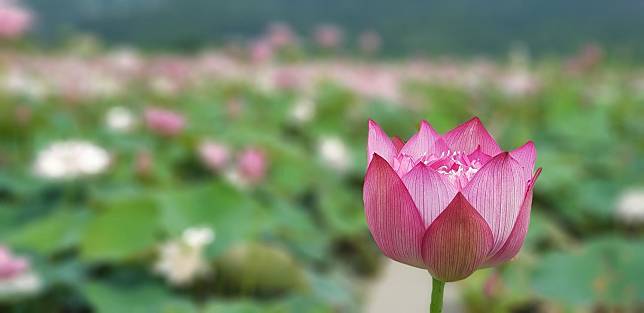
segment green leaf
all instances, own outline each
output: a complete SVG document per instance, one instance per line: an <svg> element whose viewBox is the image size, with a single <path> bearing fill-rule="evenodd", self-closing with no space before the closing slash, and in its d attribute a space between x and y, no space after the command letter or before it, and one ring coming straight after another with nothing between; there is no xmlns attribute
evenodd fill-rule
<svg viewBox="0 0 644 313"><path fill-rule="evenodd" d="M161 210L161 226L173 236L177 236L186 229L192 227L206 226L212 228L216 235L215 243L209 246L207 251L210 256L217 255L236 242L242 241L255 233L257 224L263 220L261 213L257 211L257 205L246 196L230 186L218 183L202 185L165 192L159 195L158 199Z"/></svg>
<svg viewBox="0 0 644 313"><path fill-rule="evenodd" d="M320 207L325 221L336 234L353 234L366 230L366 225L361 194L357 190L344 187L339 181L329 185L319 186Z"/></svg>
<svg viewBox="0 0 644 313"><path fill-rule="evenodd" d="M598 262L587 262L587 256L581 254L577 255L561 254L554 254L548 255L541 260L542 267L538 269L534 277L533 285L536 290L546 298L560 301L576 305L591 305L595 295L592 287L597 275L601 272L602 268Z"/></svg>
<svg viewBox="0 0 644 313"><path fill-rule="evenodd" d="M86 260L93 261L118 261L130 257L136 253L140 253L153 246L158 229L158 210L155 202L146 197L137 197L139 198L122 199L109 203L106 207L90 224L81 245L81 257Z"/></svg>
<svg viewBox="0 0 644 313"><path fill-rule="evenodd" d="M213 301L206 305L202 313L257 313L272 312L267 310L266 305L262 305L251 301L229 301L215 302Z"/></svg>
<svg viewBox="0 0 644 313"><path fill-rule="evenodd" d="M146 313L150 312L173 313L189 313L196 312L195 308L179 298L173 296L165 289L160 286L151 284L131 286L116 285L104 283L95 282L84 285L83 292L97 313L119 313L123 312L134 313Z"/></svg>
<svg viewBox="0 0 644 313"><path fill-rule="evenodd" d="M285 245L299 257L305 259L314 259L320 261L326 260L326 252L328 251L331 241L327 233L324 233L318 226L314 224L313 220L303 207L293 205L292 203L279 199L275 199L275 202L271 204L271 214L262 225L262 231L276 237L285 242Z"/></svg>
<svg viewBox="0 0 644 313"><path fill-rule="evenodd" d="M68 248L72 247L78 243L88 220L91 215L90 212L76 208L72 210L58 210L44 217L19 228L8 236L7 241L12 245L33 250L39 253L47 255Z"/></svg>
<svg viewBox="0 0 644 313"><path fill-rule="evenodd" d="M634 305L644 300L644 282L641 278L644 271L641 267L644 262L644 249L639 241L627 241L618 238L608 237L592 240L579 251L558 252L546 255L539 263L533 277L533 286L540 294L546 298L568 304L588 306L596 304L609 305Z"/></svg>

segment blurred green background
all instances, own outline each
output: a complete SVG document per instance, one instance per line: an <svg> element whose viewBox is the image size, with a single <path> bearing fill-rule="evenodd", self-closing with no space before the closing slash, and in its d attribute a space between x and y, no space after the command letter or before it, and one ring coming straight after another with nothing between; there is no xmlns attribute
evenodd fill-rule
<svg viewBox="0 0 644 313"><path fill-rule="evenodd" d="M387 291L387 263L371 239L364 220L362 194L368 118L374 119L391 135L409 138L425 118L441 133L477 115L507 151L533 139L538 151L537 166L545 168L536 187L529 236L517 259L497 269L482 270L451 288L450 312L644 312L644 70L639 64L643 53L644 5L637 1L469 1L396 3L388 1L140 1L0 1L0 312L386 312L373 307L376 287ZM389 288L412 291L430 286L403 283Z"/></svg>

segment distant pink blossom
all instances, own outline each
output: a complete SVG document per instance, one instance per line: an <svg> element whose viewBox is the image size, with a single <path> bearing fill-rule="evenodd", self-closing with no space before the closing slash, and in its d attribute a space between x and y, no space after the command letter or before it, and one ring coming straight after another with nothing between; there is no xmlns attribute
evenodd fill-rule
<svg viewBox="0 0 644 313"><path fill-rule="evenodd" d="M9 280L21 275L28 270L29 266L28 261L24 258L14 256L8 248L4 246L0 245L0 281L5 280Z"/></svg>
<svg viewBox="0 0 644 313"><path fill-rule="evenodd" d="M273 76L273 82L275 87L282 90L293 90L297 88L300 81L299 73L297 71L286 69L282 69L275 72Z"/></svg>
<svg viewBox="0 0 644 313"><path fill-rule="evenodd" d="M296 37L288 24L282 23L274 23L269 26L268 33L267 35L269 43L274 47L278 49L288 46L292 45L296 42Z"/></svg>
<svg viewBox="0 0 644 313"><path fill-rule="evenodd" d="M600 46L593 44L588 44L581 49L578 53L567 62L566 66L568 71L572 73L582 73L587 72L595 68L599 64L600 64L604 56L604 53Z"/></svg>
<svg viewBox="0 0 644 313"><path fill-rule="evenodd" d="M135 159L135 172L138 176L142 177L146 177L150 175L153 169L154 162L152 154L146 150L142 150L137 153Z"/></svg>
<svg viewBox="0 0 644 313"><path fill-rule="evenodd" d="M369 98L384 99L394 102L398 102L401 98L400 85L401 81L398 75L391 71L381 70L374 68L364 68L355 70L346 70L338 73L336 79L345 85L349 89L363 97Z"/></svg>
<svg viewBox="0 0 644 313"><path fill-rule="evenodd" d="M501 92L505 95L512 98L518 98L532 95L538 92L541 86L540 82L536 76L529 72L524 70L513 70L499 77L498 78L498 86Z"/></svg>
<svg viewBox="0 0 644 313"><path fill-rule="evenodd" d="M32 13L26 9L17 5L12 1L2 0L0 3L0 39L14 39L21 36L24 33L30 28L33 21Z"/></svg>
<svg viewBox="0 0 644 313"><path fill-rule="evenodd" d="M192 74L194 70L186 59L175 57L164 56L154 60L147 68L145 73L149 79L149 85L153 91L165 96L175 96L182 91L189 87L192 82Z"/></svg>
<svg viewBox="0 0 644 313"><path fill-rule="evenodd" d="M533 187L540 173L540 169L533 173L536 157L535 145L530 141L512 152L503 152L478 118L474 118L442 135L438 134L426 120L421 122L420 130L405 143L399 140L394 141L373 121L369 121L368 158L369 163L365 178L363 194L367 224L376 243L382 252L391 259L410 265L428 270L433 277L444 282L456 281L466 278L479 268L499 265L512 259L519 251L525 239L530 219Z"/></svg>
<svg viewBox="0 0 644 313"><path fill-rule="evenodd" d="M238 162L238 170L239 174L244 181L250 184L256 184L262 181L266 175L267 167L267 158L264 152L257 148L248 148L240 154Z"/></svg>
<svg viewBox="0 0 644 313"><path fill-rule="evenodd" d="M331 49L338 48L342 43L344 36L342 30L338 27L334 25L321 25L316 28L314 36L316 43L321 47L327 49Z"/></svg>
<svg viewBox="0 0 644 313"><path fill-rule="evenodd" d="M361 50L365 53L372 54L376 52L380 49L382 42L380 35L378 33L371 31L360 34L359 40L359 46Z"/></svg>
<svg viewBox="0 0 644 313"><path fill-rule="evenodd" d="M265 63L271 60L273 56L273 48L270 43L264 40L257 40L251 44L250 51L250 55L252 63Z"/></svg>
<svg viewBox="0 0 644 313"><path fill-rule="evenodd" d="M211 170L216 171L224 169L228 163L230 156L230 151L229 147L222 143L217 142L208 140L201 143L198 148L199 156L202 162Z"/></svg>
<svg viewBox="0 0 644 313"><path fill-rule="evenodd" d="M186 124L185 118L179 113L158 107L149 107L145 109L144 117L147 127L154 132L163 136L174 136L179 134L184 128Z"/></svg>

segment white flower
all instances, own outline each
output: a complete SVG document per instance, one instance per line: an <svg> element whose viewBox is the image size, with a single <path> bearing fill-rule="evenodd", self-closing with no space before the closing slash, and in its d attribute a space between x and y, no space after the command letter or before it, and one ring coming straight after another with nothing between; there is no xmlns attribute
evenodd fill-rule
<svg viewBox="0 0 644 313"><path fill-rule="evenodd" d="M106 125L112 130L116 132L127 132L132 130L136 123L135 115L128 109L124 107L116 106L118 107L112 107L107 113L105 119Z"/></svg>
<svg viewBox="0 0 644 313"><path fill-rule="evenodd" d="M143 65L143 61L139 54L136 50L129 48L122 48L115 51L108 55L108 59L111 63L113 65L120 70L130 73L134 72L140 69Z"/></svg>
<svg viewBox="0 0 644 313"><path fill-rule="evenodd" d="M250 183L245 179L244 178L236 168L230 168L224 172L224 177L228 183L229 183L235 187L242 190L247 188L250 187Z"/></svg>
<svg viewBox="0 0 644 313"><path fill-rule="evenodd" d="M631 189L622 193L622 195L618 197L617 203L616 214L618 218L626 223L630 223L635 224L640 223L644 223L644 189Z"/></svg>
<svg viewBox="0 0 644 313"><path fill-rule="evenodd" d="M79 140L70 140L53 143L39 152L36 158L34 166L34 170L37 175L45 178L56 179L68 179L99 174L105 171L110 162L110 157L107 151L100 147L90 142Z"/></svg>
<svg viewBox="0 0 644 313"><path fill-rule="evenodd" d="M210 228L204 227L198 228L190 228L184 231L182 235L182 240L187 244L192 247L196 247L198 248L203 247L211 243L214 239L214 232Z"/></svg>
<svg viewBox="0 0 644 313"><path fill-rule="evenodd" d="M319 153L322 161L330 167L336 170L341 172L346 171L350 167L351 163L351 156L349 150L346 145L339 137L331 136L325 136L320 139L318 146Z"/></svg>
<svg viewBox="0 0 644 313"><path fill-rule="evenodd" d="M315 114L315 103L311 99L307 98L303 98L296 102L291 111L290 114L294 121L301 123L305 123L310 121L314 118Z"/></svg>
<svg viewBox="0 0 644 313"><path fill-rule="evenodd" d="M539 86L539 82L532 74L527 71L516 70L508 73L504 76L500 77L499 82L499 87L505 96L512 98L517 98L527 96L534 93L538 90Z"/></svg>
<svg viewBox="0 0 644 313"><path fill-rule="evenodd" d="M6 279L0 280L0 298L12 298L25 295L33 294L39 291L42 285L41 280L39 276L32 272L26 272L10 279Z"/></svg>
<svg viewBox="0 0 644 313"><path fill-rule="evenodd" d="M256 73L254 82L255 86L261 91L266 93L270 93L275 92L277 88L273 79L274 71L267 69L261 69Z"/></svg>
<svg viewBox="0 0 644 313"><path fill-rule="evenodd" d="M190 284L193 280L206 274L210 271L207 261L204 256L204 248L214 241L215 236L213 232L210 228L200 227L202 228L190 228L185 230L179 239L169 241L163 244L160 248L158 260L154 267L155 271L165 277L170 284L177 286L184 286Z"/></svg>
<svg viewBox="0 0 644 313"><path fill-rule="evenodd" d="M22 95L32 99L41 100L47 95L47 89L45 85L33 75L28 75L25 71L11 69L13 70L7 71L6 75L3 79L2 83L3 87L7 92L18 95Z"/></svg>

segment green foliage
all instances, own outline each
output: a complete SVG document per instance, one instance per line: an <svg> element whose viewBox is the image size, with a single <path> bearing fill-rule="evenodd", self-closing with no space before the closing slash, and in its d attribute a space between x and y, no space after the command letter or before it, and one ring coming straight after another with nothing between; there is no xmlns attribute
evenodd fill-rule
<svg viewBox="0 0 644 313"><path fill-rule="evenodd" d="M644 261L644 248L640 242L627 241L617 238L603 238L593 240L584 245L579 251L569 252L556 252L545 255L535 271L533 279L534 288L539 294L550 299L564 303L576 305L590 306L597 303L634 309L644 301L644 286L641 282L644 272L641 266Z"/></svg>
<svg viewBox="0 0 644 313"><path fill-rule="evenodd" d="M84 293L88 300L96 309L97 313L113 313L120 312L145 313L150 312L173 313L188 313L197 312L193 305L178 297L174 296L162 287L153 284L138 286L122 286L97 283L93 283L83 286Z"/></svg>
<svg viewBox="0 0 644 313"><path fill-rule="evenodd" d="M277 248L258 244L238 245L230 250L219 260L217 267L218 273L226 292L240 292L250 294L259 294L282 293L299 289L305 289L308 284L301 266L285 252Z"/></svg>
<svg viewBox="0 0 644 313"><path fill-rule="evenodd" d="M143 252L152 247L155 242L155 238L158 233L159 215L158 209L154 201L146 198L130 198L108 202L105 207L87 227L86 233L80 245L80 256L87 261L116 261L123 260Z"/></svg>
<svg viewBox="0 0 644 313"><path fill-rule="evenodd" d="M87 221L89 220L91 213L76 207L76 210L59 210L51 213L47 216L36 220L21 227L7 236L6 241L10 244L20 247L26 248L45 255L49 255L67 248L71 248L78 244L85 230Z"/></svg>

